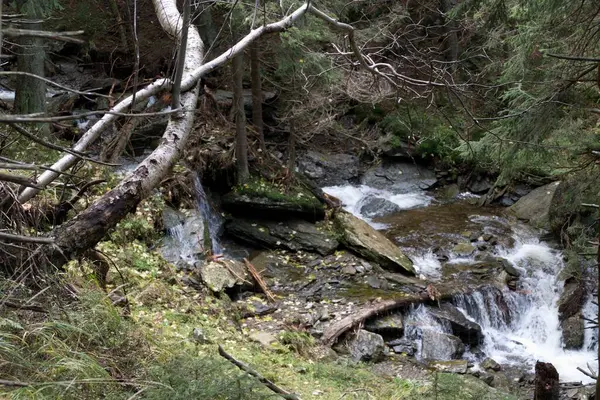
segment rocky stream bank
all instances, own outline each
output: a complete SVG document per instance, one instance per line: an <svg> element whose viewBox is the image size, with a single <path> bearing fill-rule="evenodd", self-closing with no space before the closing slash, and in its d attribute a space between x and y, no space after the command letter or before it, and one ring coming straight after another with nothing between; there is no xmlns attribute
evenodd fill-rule
<svg viewBox="0 0 600 400"><path fill-rule="evenodd" d="M585 328L582 316L594 313L588 289L564 273L564 266L558 245L540 240L557 183L530 191L523 186L498 198L495 206L478 208L479 195L490 188L480 177L468 182L412 164L392 163L364 169L352 155L328 156L310 151L299 159L299 169L328 195L339 199L343 207L331 211L306 188L279 194L266 181L257 181L244 188L238 188L221 199L222 214L207 206L207 195L198 197L199 210L189 210L188 216L167 208L164 225L169 233L162 251L165 257L188 272L188 285L233 298L241 330L267 348L279 340L279 334L290 329L312 335L320 344L313 357L368 362L378 374L433 382L437 371L471 375L496 388L522 398L531 398L534 365L538 359L554 363L561 374L563 398L584 399L594 391L575 367L594 359L595 334ZM251 275L244 258L259 272L269 292L263 294ZM224 253L224 258L205 258L206 253Z"/></svg>

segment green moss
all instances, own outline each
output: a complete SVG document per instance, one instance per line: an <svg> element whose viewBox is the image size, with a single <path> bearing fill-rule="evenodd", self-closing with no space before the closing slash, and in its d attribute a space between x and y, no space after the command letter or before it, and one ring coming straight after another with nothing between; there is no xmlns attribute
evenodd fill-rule
<svg viewBox="0 0 600 400"><path fill-rule="evenodd" d="M253 177L245 184L234 187L233 192L237 194L250 196L248 197L264 198L275 201L296 204L304 208L309 208L322 207L321 203L314 195L304 188L299 186L285 187L284 185L268 182L262 178Z"/></svg>

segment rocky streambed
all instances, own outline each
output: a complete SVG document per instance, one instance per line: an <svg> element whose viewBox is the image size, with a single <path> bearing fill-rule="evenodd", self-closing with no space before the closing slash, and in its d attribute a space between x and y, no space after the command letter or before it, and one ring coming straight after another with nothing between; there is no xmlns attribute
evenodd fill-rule
<svg viewBox="0 0 600 400"><path fill-rule="evenodd" d="M581 316L592 316L596 311L587 289L566 274L561 252L556 245L539 240L542 232L517 220L514 213L500 207L481 208L474 205L478 196L451 186L437 186L439 176L413 165L394 164L369 170L358 179L345 175L340 182L326 175L324 191L341 200L344 209L331 214L314 200L297 202L282 198L257 201L247 194L230 195L223 204L232 216L224 224L226 236L238 243L221 243L229 259L226 263L197 261L186 252L186 260L175 260L190 271L189 279L192 284L208 286L214 292L226 291L236 302L242 329L266 347L275 342L282 331L297 330L308 333L326 345L333 345L334 352L324 345L321 356L346 358L373 363L373 368L383 374L428 380L434 370L474 375L489 384L525 397L531 388L533 366L537 360L554 363L564 382L589 382L576 368L595 363L596 331L585 328ZM247 258L261 274L277 301L269 302L255 292L241 258ZM526 196L515 205L516 215L523 214L523 203L529 202L537 206L536 216L545 212L539 202ZM588 389L568 383L571 397L583 396ZM195 226L194 235L214 232L209 236L215 241L214 228ZM295 198L309 197L309 193L297 192ZM176 246L171 242L168 250L177 255ZM172 237L185 245L185 237Z"/></svg>

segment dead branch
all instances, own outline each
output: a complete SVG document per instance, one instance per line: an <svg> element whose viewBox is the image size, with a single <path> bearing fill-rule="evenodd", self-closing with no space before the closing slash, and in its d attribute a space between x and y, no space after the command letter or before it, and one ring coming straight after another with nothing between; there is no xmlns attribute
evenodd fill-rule
<svg viewBox="0 0 600 400"><path fill-rule="evenodd" d="M7 307L12 308L19 310L23 310L36 312L43 313L48 313L48 311L43 308L39 305L31 304L23 304L16 302L15 302L8 300L2 300L1 302L0 300L0 305L3 305Z"/></svg>
<svg viewBox="0 0 600 400"><path fill-rule="evenodd" d="M301 400L301 398L297 395L289 392L279 387L274 383L268 379L264 377L244 363L236 359L225 351L221 345L219 345L218 350L219 354L226 359L243 371L256 378L268 388L275 393L279 394L282 398L290 400Z"/></svg>
<svg viewBox="0 0 600 400"><path fill-rule="evenodd" d="M20 235L12 234L4 232L0 232L0 240L11 242L31 243L48 244L53 244L55 239L48 237L36 237Z"/></svg>
<svg viewBox="0 0 600 400"><path fill-rule="evenodd" d="M59 32L45 31L25 29L9 28L3 29L3 34L7 36L16 37L34 37L50 39L55 40L72 43L81 44L85 43L85 41L81 39L74 38L73 36L79 36L85 33L82 31L71 31Z"/></svg>
<svg viewBox="0 0 600 400"><path fill-rule="evenodd" d="M266 285L266 284L254 266L245 258L243 260L248 270L263 292L267 297L268 301L274 302L275 298Z"/></svg>
<svg viewBox="0 0 600 400"><path fill-rule="evenodd" d="M43 188L37 185L30 179L29 178L11 174L0 172L0 181L15 183L23 186L30 187L42 190Z"/></svg>

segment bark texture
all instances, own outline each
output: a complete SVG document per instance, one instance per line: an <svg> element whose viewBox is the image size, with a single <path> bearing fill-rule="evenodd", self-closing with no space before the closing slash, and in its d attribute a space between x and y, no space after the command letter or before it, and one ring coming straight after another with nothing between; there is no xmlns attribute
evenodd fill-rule
<svg viewBox="0 0 600 400"><path fill-rule="evenodd" d="M559 376L558 372L551 363L544 363L538 361L535 366L535 385L534 400L559 400L560 395Z"/></svg>

